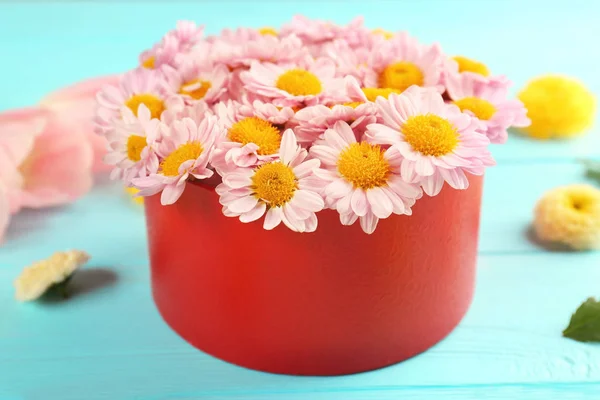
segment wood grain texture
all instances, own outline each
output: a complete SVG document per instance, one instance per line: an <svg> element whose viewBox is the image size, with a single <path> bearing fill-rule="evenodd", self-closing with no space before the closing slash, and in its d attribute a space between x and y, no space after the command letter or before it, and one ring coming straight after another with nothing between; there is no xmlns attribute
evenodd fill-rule
<svg viewBox="0 0 600 400"><path fill-rule="evenodd" d="M600 136L597 127L586 136L567 142L535 142L513 135L507 145L492 147L499 164L488 171L485 181L477 286L473 305L461 324L448 338L424 354L403 363L371 373L333 378L304 378L264 374L232 366L195 350L164 325L151 301L144 221L141 210L129 202L119 185L101 181L90 195L70 207L19 214L10 227L7 243L0 249L0 400L45 399L231 399L235 400L474 399L515 400L598 399L600 391L600 346L575 342L560 336L572 313L587 296L600 295L600 254L548 251L531 241L527 234L533 206L543 192L558 185L585 181L579 158L600 157ZM532 76L546 72L562 72L582 78L595 93L600 93L595 47L600 28L597 23L600 3L582 0L549 2L508 0L487 5L475 0L404 2L329 1L164 3L99 4L0 4L0 46L7 61L0 66L3 78L0 110L31 104L51 90L86 77L122 71L134 67L137 54L160 37L179 18L190 18L206 23L209 34L225 27L275 25L297 13L344 22L362 13L370 26L407 30L427 43L439 39L446 51L484 60L494 72L506 73L520 87ZM17 304L10 285L22 267L65 247L89 250L94 260L73 279L73 297L66 302L51 298L34 304ZM494 18L481 18L482 9Z"/></svg>

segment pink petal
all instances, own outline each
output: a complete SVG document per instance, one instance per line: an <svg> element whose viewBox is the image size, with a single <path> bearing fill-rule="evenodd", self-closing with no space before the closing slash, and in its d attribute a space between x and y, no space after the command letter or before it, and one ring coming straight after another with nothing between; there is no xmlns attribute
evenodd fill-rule
<svg viewBox="0 0 600 400"><path fill-rule="evenodd" d="M350 213L344 214L340 214L340 221L342 225L344 225L348 226L354 224L354 223L358 218L359 217L355 214L351 212Z"/></svg>
<svg viewBox="0 0 600 400"><path fill-rule="evenodd" d="M223 183L234 189L239 188L250 185L252 181L249 173L231 173L226 175L223 179Z"/></svg>
<svg viewBox="0 0 600 400"><path fill-rule="evenodd" d="M265 203L261 203L259 204L258 204L251 210L242 214L241 214L239 218L241 222L246 223L252 222L258 219L265 214L266 207Z"/></svg>
<svg viewBox="0 0 600 400"><path fill-rule="evenodd" d="M293 171L297 178L300 179L309 176L312 172L312 171L320 166L320 161L317 159L313 159L304 162L297 166L293 168Z"/></svg>
<svg viewBox="0 0 600 400"><path fill-rule="evenodd" d="M241 214L251 211L257 205L258 201L257 197L251 196L246 196L238 199L232 202L227 205L230 211Z"/></svg>
<svg viewBox="0 0 600 400"><path fill-rule="evenodd" d="M282 220L283 213L280 207L277 207L269 209L264 220L263 228L266 230L272 230L280 224Z"/></svg>
<svg viewBox="0 0 600 400"><path fill-rule="evenodd" d="M7 171L7 166L11 165L15 167L19 166L25 159L33 147L35 137L41 134L46 124L49 113L41 108L28 108L8 111L0 113L0 131L2 134L0 137L0 174Z"/></svg>
<svg viewBox="0 0 600 400"><path fill-rule="evenodd" d="M9 222L10 218L9 206L8 197L5 188L0 180L0 245L2 244L5 232Z"/></svg>
<svg viewBox="0 0 600 400"><path fill-rule="evenodd" d="M161 195L161 204L165 206L170 205L174 203L179 199L183 192L185 188L185 183L183 184L172 184L166 185Z"/></svg>
<svg viewBox="0 0 600 400"><path fill-rule="evenodd" d="M339 121L334 124L334 129L339 135L342 140L348 145L356 142L356 137L354 133L348 123L344 121Z"/></svg>
<svg viewBox="0 0 600 400"><path fill-rule="evenodd" d="M364 232L368 234L372 234L375 230L377 226L379 219L372 213L368 213L364 216L361 216L360 221L361 228L362 228Z"/></svg>
<svg viewBox="0 0 600 400"><path fill-rule="evenodd" d="M376 187L366 191L366 196L371 208L373 214L379 218L386 218L390 216L393 210L393 205L391 201L381 189Z"/></svg>
<svg viewBox="0 0 600 400"><path fill-rule="evenodd" d="M280 156L283 163L288 164L291 162L294 156L297 151L298 147L295 135L291 129L288 129L283 133L280 148Z"/></svg>
<svg viewBox="0 0 600 400"><path fill-rule="evenodd" d="M431 176L435 171L433 164L429 158L429 156L421 156L416 159L415 164L415 173L421 176Z"/></svg>
<svg viewBox="0 0 600 400"><path fill-rule="evenodd" d="M308 215L304 218L300 217L295 212L294 207L289 204L287 204L282 207L283 212L282 215L282 220L285 225L290 229L297 232L304 232L305 228L305 224L304 219L308 218Z"/></svg>
<svg viewBox="0 0 600 400"><path fill-rule="evenodd" d="M305 232L312 232L316 231L318 225L318 221L316 216L313 212L309 218L305 220Z"/></svg>
<svg viewBox="0 0 600 400"><path fill-rule="evenodd" d="M316 212L321 211L324 207L324 202L322 197L315 193L310 191L304 190L298 190L294 193L294 197L291 203L296 207L296 206L301 208L312 212Z"/></svg>
<svg viewBox="0 0 600 400"><path fill-rule="evenodd" d="M369 206L367 200L365 192L361 189L355 189L352 195L351 200L351 205L352 209L357 215L361 217L367 214L369 210Z"/></svg>
<svg viewBox="0 0 600 400"><path fill-rule="evenodd" d="M332 148L332 147L321 145L315 145L311 147L310 152L312 156L318 158L323 164L333 166L331 165L336 165L338 156L340 151Z"/></svg>
<svg viewBox="0 0 600 400"><path fill-rule="evenodd" d="M41 135L35 141L33 150L21 166L23 178L23 206L37 208L62 204L72 201L88 192L92 184L91 168L93 159L92 149L86 138L82 135L68 122L55 115L49 117L47 125Z"/></svg>
<svg viewBox="0 0 600 400"><path fill-rule="evenodd" d="M467 189L469 185L469 182L462 169L457 168L453 169L446 169L440 168L439 171L444 180L452 187L455 189L462 190Z"/></svg>
<svg viewBox="0 0 600 400"><path fill-rule="evenodd" d="M423 178L422 185L424 192L430 196L436 196L441 190L443 186L444 182L442 175L438 172L437 172L431 176L425 177Z"/></svg>
<svg viewBox="0 0 600 400"><path fill-rule="evenodd" d="M118 86L120 78L120 75L107 75L88 79L60 89L51 93L44 98L41 103L44 105L55 104L59 104L73 102L77 102L82 99L95 99L96 94L106 85Z"/></svg>
<svg viewBox="0 0 600 400"><path fill-rule="evenodd" d="M353 188L352 184L351 184L343 179L337 179L334 181L325 188L325 194L329 197L336 198L341 198L347 196L351 192Z"/></svg>

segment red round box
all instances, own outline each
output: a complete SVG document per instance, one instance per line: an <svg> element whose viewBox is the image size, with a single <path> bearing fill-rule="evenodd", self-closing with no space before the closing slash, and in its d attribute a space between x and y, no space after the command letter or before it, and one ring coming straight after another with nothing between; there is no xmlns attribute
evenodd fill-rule
<svg viewBox="0 0 600 400"><path fill-rule="evenodd" d="M295 233L282 225L271 231L262 230L262 221L245 224L234 218L224 217L214 188L190 183L178 202L170 206L161 206L158 194L145 200L150 254L153 295L158 309L168 324L188 342L211 355L238 365L268 372L301 375L339 375L371 370L394 364L424 351L445 337L459 322L468 308L473 295L481 197L483 177L470 176L470 187L466 190L454 190L446 185L437 197L423 196L413 208L413 216L393 216L381 221L373 235L364 234L357 221L353 226L341 226L336 211L326 210L318 213L319 225L315 233Z"/></svg>

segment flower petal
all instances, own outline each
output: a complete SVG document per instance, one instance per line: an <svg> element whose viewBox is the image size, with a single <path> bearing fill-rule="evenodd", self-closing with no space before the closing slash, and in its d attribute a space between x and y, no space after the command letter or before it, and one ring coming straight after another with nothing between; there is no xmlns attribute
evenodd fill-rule
<svg viewBox="0 0 600 400"><path fill-rule="evenodd" d="M351 200L351 205L352 209L357 215L361 217L367 214L369 210L369 206L367 200L365 192L361 189L355 189L352 195Z"/></svg>
<svg viewBox="0 0 600 400"><path fill-rule="evenodd" d="M386 218L390 216L393 210L393 205L390 199L386 195L381 188L376 187L366 191L366 196L369 203L372 211L375 216L379 218Z"/></svg>
<svg viewBox="0 0 600 400"><path fill-rule="evenodd" d="M240 215L239 220L244 223L247 223L252 222L258 219L264 215L266 208L266 207L265 203L261 203L256 205L253 209Z"/></svg>
<svg viewBox="0 0 600 400"><path fill-rule="evenodd" d="M360 223L361 227L365 233L370 234L372 234L375 230L377 226L379 219L373 213L369 212L365 216L361 216L360 219Z"/></svg>
<svg viewBox="0 0 600 400"><path fill-rule="evenodd" d="M312 212L316 212L321 211L324 207L324 202L322 197L315 193L310 191L304 190L298 190L294 193L294 197L292 201L293 205Z"/></svg>
<svg viewBox="0 0 600 400"><path fill-rule="evenodd" d="M251 211L258 203L258 199L254 196L245 196L231 202L227 204L230 211L241 214Z"/></svg>
<svg viewBox="0 0 600 400"><path fill-rule="evenodd" d="M174 203L179 199L183 192L185 188L185 183L183 184L172 184L166 185L161 195L161 205L170 205Z"/></svg>
<svg viewBox="0 0 600 400"><path fill-rule="evenodd" d="M282 221L283 212L280 207L270 208L268 212L267 210L266 216L264 220L263 227L266 230L271 230L278 226Z"/></svg>

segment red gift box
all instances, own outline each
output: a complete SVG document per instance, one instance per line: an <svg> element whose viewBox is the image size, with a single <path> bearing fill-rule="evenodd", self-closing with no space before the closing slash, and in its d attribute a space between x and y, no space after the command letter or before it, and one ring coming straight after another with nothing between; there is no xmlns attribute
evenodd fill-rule
<svg viewBox="0 0 600 400"><path fill-rule="evenodd" d="M222 214L219 198L212 187L189 182L183 195L174 205L161 206L159 194L145 200L150 254L153 295L160 313L173 329L194 346L214 356L238 365L268 372L301 375L338 375L372 370L399 362L424 351L442 339L458 324L471 302L474 284L483 177L469 176L470 186L467 190L455 190L446 185L439 196L418 199L411 216L393 216L381 221L373 235L364 234L357 221L354 226L341 226L337 212L328 209L317 214L319 227L312 233L295 233L282 225L271 231L263 230L261 221L246 224Z"/></svg>

